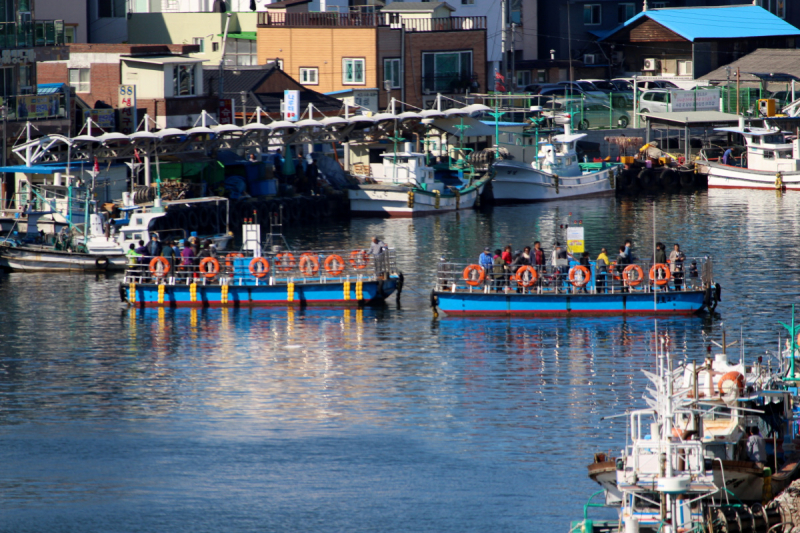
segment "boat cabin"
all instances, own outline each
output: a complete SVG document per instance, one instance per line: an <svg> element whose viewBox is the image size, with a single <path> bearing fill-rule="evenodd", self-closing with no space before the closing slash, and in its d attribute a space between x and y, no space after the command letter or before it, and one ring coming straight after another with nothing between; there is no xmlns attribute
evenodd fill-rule
<svg viewBox="0 0 800 533"><path fill-rule="evenodd" d="M533 164L533 168L556 174L563 177L571 177L583 175L580 167L576 147L577 141L587 136L584 134L576 134L566 133L553 136L550 140L541 142L537 159Z"/></svg>
<svg viewBox="0 0 800 533"><path fill-rule="evenodd" d="M741 134L746 144L746 167L751 170L756 170L774 172L792 172L800 170L800 143L797 139L793 142L787 142L783 132L777 129L761 128L731 128L715 128L719 131Z"/></svg>
<svg viewBox="0 0 800 533"><path fill-rule="evenodd" d="M380 182L404 184L409 183L417 185L426 190L443 190L444 184L434 180L434 168L426 166L424 153L414 152L385 152L382 156L384 161L382 165L383 178L379 179L376 174L375 179Z"/></svg>

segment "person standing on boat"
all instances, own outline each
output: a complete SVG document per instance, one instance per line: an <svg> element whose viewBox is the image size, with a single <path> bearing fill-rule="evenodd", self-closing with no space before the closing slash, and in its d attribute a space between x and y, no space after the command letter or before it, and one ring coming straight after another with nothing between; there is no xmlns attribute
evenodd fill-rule
<svg viewBox="0 0 800 533"><path fill-rule="evenodd" d="M523 248L522 259L524 265L532 265L531 250L532 249L528 246L527 246Z"/></svg>
<svg viewBox="0 0 800 533"><path fill-rule="evenodd" d="M680 246L676 243L673 250L670 254L669 258L670 264L670 269L674 282L675 290L681 290L684 272L683 268L685 259L684 253L680 250Z"/></svg>
<svg viewBox="0 0 800 533"><path fill-rule="evenodd" d="M184 242L183 245L183 249L181 252L181 269L184 270L187 278L193 277L192 269L196 255L193 249L193 246L188 243Z"/></svg>
<svg viewBox="0 0 800 533"><path fill-rule="evenodd" d="M619 253L616 260L616 267L618 279L621 277L624 269L629 263L629 257L626 252L629 248L626 246L619 246ZM623 287L622 292L628 292L627 287Z"/></svg>
<svg viewBox="0 0 800 533"><path fill-rule="evenodd" d="M368 252L368 254L376 256L383 252L387 247L385 243L378 238L378 236L374 236L370 245Z"/></svg>
<svg viewBox="0 0 800 533"><path fill-rule="evenodd" d="M138 240L138 246L135 250L138 255L139 253L139 258L138 260L139 264L143 264L148 253L147 248L143 240Z"/></svg>
<svg viewBox="0 0 800 533"><path fill-rule="evenodd" d="M568 266L568 254L565 248L564 250L560 243L556 242L553 252L551 254L550 261L557 284L556 288L558 289L558 285L564 280L569 267Z"/></svg>
<svg viewBox="0 0 800 533"><path fill-rule="evenodd" d="M169 266L169 272L174 273L175 271L175 266L176 254L172 246L174 241L166 240L161 250L161 256L167 259Z"/></svg>
<svg viewBox="0 0 800 533"><path fill-rule="evenodd" d="M496 249L493 258L493 285L496 290L500 291L502 287L506 285L505 262L502 257L502 253L500 249Z"/></svg>
<svg viewBox="0 0 800 533"><path fill-rule="evenodd" d="M161 256L162 250L162 245L157 234L153 233L150 240L147 245L147 256L150 258Z"/></svg>
<svg viewBox="0 0 800 533"><path fill-rule="evenodd" d="M733 157L733 151L731 147L730 147L725 150L725 151L722 157L722 163L725 165L731 165Z"/></svg>
<svg viewBox="0 0 800 533"><path fill-rule="evenodd" d="M131 243L128 250L126 251L126 255L128 259L128 270L134 270L138 267L139 261L141 254L136 251L135 244Z"/></svg>
<svg viewBox="0 0 800 533"><path fill-rule="evenodd" d="M598 256L595 263L596 281L597 293L606 293L606 281L609 261L606 248L601 248L601 252Z"/></svg>
<svg viewBox="0 0 800 533"><path fill-rule="evenodd" d="M546 271L546 265L545 252L541 247L541 243L538 241L534 241L534 248L532 254L532 263L534 267L539 275L538 281L537 282L540 287L543 282L543 278Z"/></svg>
<svg viewBox="0 0 800 533"><path fill-rule="evenodd" d="M746 444L746 448L748 459L756 464L758 468L763 468L767 458L765 442L757 426L752 426L749 431L749 436Z"/></svg>
<svg viewBox="0 0 800 533"><path fill-rule="evenodd" d="M635 263L636 259L632 252L632 241L628 239L625 242L624 248L624 252L626 259L625 264L630 264Z"/></svg>
<svg viewBox="0 0 800 533"><path fill-rule="evenodd" d="M494 264L493 259L490 248L486 247L483 253L479 256L478 263L484 270L488 274L492 273Z"/></svg>
<svg viewBox="0 0 800 533"><path fill-rule="evenodd" d="M507 245L504 250L502 254L502 257L504 261L507 266L511 264L513 260L512 247L511 245Z"/></svg>
<svg viewBox="0 0 800 533"><path fill-rule="evenodd" d="M659 264L666 264L667 260L665 249L665 245L659 241L656 245L656 248L654 256L654 263Z"/></svg>

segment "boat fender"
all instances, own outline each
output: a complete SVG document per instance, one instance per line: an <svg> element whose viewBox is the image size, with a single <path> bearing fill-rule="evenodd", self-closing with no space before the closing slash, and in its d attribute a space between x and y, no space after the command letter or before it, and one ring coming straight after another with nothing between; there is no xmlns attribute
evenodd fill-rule
<svg viewBox="0 0 800 533"><path fill-rule="evenodd" d="M396 290L398 298L399 296L402 292L404 284L404 275L402 272L398 272L398 277L396 285Z"/></svg>
<svg viewBox="0 0 800 533"><path fill-rule="evenodd" d="M386 296L384 292L384 280L382 279L378 279L377 282L377 286L376 297L381 300L385 300Z"/></svg>
<svg viewBox="0 0 800 533"><path fill-rule="evenodd" d="M783 190L784 187L782 177L782 175L779 171L776 175L775 182L774 186L776 190Z"/></svg>
<svg viewBox="0 0 800 533"><path fill-rule="evenodd" d="M97 258L95 262L95 265L98 270L107 270L109 264L109 260L106 256L102 256L98 258Z"/></svg>
<svg viewBox="0 0 800 533"><path fill-rule="evenodd" d="M555 190L556 194L559 194L559 177L557 174L553 174L553 177L555 186Z"/></svg>
<svg viewBox="0 0 800 533"><path fill-rule="evenodd" d="M609 184L610 189L615 190L616 188L616 181L617 173L615 169L612 169L608 171Z"/></svg>
<svg viewBox="0 0 800 533"><path fill-rule="evenodd" d="M721 300L721 286L719 283L715 283L715 292L714 297L716 302L720 302Z"/></svg>
<svg viewBox="0 0 800 533"><path fill-rule="evenodd" d="M414 192L413 190L409 190L408 194L407 207L409 208L413 208L414 204Z"/></svg>
<svg viewBox="0 0 800 533"><path fill-rule="evenodd" d="M704 296L704 307L710 310L712 310L712 291L711 287L707 287Z"/></svg>
<svg viewBox="0 0 800 533"><path fill-rule="evenodd" d="M435 295L435 290L432 290L430 296L431 307L432 309L434 318L438 318L438 308L437 310L438 302L438 298L436 294Z"/></svg>
<svg viewBox="0 0 800 533"><path fill-rule="evenodd" d="M119 286L119 293L121 302L125 303L129 303L127 299L124 284L121 283Z"/></svg>

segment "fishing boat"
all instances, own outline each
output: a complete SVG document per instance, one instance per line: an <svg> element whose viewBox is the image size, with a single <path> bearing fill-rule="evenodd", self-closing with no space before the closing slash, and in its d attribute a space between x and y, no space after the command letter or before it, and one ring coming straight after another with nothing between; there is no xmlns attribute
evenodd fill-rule
<svg viewBox="0 0 800 533"><path fill-rule="evenodd" d="M615 193L614 179L622 169L622 165L615 163L579 163L576 144L587 134L572 134L568 120L564 125L564 133L551 136L549 140L539 142L538 151L532 162L509 159L499 159L493 165L493 193L495 202L503 203L534 202L586 197L609 196Z"/></svg>
<svg viewBox="0 0 800 533"><path fill-rule="evenodd" d="M741 158L741 166L726 165L721 162L709 161L698 162L702 170L708 173L708 188L777 189L800 190L800 140L789 142L781 130L773 128L740 127L716 128L716 131L739 134L745 139L746 149Z"/></svg>
<svg viewBox="0 0 800 533"><path fill-rule="evenodd" d="M455 184L449 185L435 178L434 169L425 164L425 154L408 150L401 152L387 152L383 154L383 164L372 164L366 169L361 165L361 175L355 174L360 180L359 188L348 190L351 212L355 215L389 217L411 217L472 208L478 203L481 192L490 180L489 175L482 178L469 177L465 180L453 177Z"/></svg>
<svg viewBox="0 0 800 533"><path fill-rule="evenodd" d="M773 371L770 365L763 365L761 356L750 368L745 365L743 351L739 362L730 362L725 349L733 344L726 344L723 334L722 352L706 358L703 364L675 363L669 352L669 336L660 336L656 372L645 372L653 387L646 389L645 401L649 407L620 415L628 418L626 446L618 458L611 459L602 454L595 454L595 464L589 466L589 476L604 487L590 498L581 521L571 523L586 532L609 531L637 532L642 531L710 531L714 532L749 531L755 532L786 531L780 527L794 511L777 498L767 507L761 506L797 477L797 460L787 458L780 472L792 470L775 483L769 467L791 449L796 436L791 391L782 380L790 375L781 366ZM770 465L752 463L743 455L745 428L762 427ZM588 507L613 506L618 508L619 520L598 522L587 519ZM606 496L605 504L592 504L590 499L601 494Z"/></svg>
<svg viewBox="0 0 800 533"><path fill-rule="evenodd" d="M711 257L687 258L685 265L693 262L697 266L673 276L668 265L644 262L623 267L610 266L608 274L597 274L595 265L584 266L570 260L563 260L564 266L542 267L522 266L512 273L495 276L477 264L458 263L442 260L438 266L435 286L431 294L431 303L435 312L440 311L449 316L551 316L629 314L665 314L688 315L697 313L705 309L713 310L721 299L721 286L713 280L713 265Z"/></svg>
<svg viewBox="0 0 800 533"><path fill-rule="evenodd" d="M46 235L43 240L36 230L35 220L38 214L28 213L28 234L21 239L7 238L0 240L0 267L14 271L80 271L89 272L125 270L127 263L126 252L131 244L138 248L140 240L146 242L154 232L162 238L186 239L190 236L181 228L162 227L161 220L168 215L170 206L178 207L187 204L222 204L227 206L229 199L220 197L210 197L201 199L170 202L162 202L158 200L151 205L139 206L131 204L122 206L120 210L125 217L107 222L99 213L89 214L88 235L84 236L84 230L74 225L70 231L63 230L55 235ZM211 239L219 250L225 250L232 239L230 231L209 235L197 235L201 239ZM226 222L228 214L226 206Z"/></svg>
<svg viewBox="0 0 800 533"><path fill-rule="evenodd" d="M365 250L339 251L310 251L296 254L286 251L272 251L264 253L257 249L201 259L197 265L173 270L165 258L156 257L141 269L128 270L119 288L121 300L137 307L247 307L270 306L359 306L381 304L394 292L402 291L403 275L396 269L394 249L389 249L377 255L369 255Z"/></svg>

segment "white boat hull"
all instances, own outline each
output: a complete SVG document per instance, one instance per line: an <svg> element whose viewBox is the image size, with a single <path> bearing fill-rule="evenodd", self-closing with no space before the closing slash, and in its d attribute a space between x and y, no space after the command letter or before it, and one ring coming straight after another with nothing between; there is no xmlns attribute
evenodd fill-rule
<svg viewBox="0 0 800 533"><path fill-rule="evenodd" d="M605 169L598 172L572 177L558 177L559 185L556 189L554 175L549 173L532 168L530 164L513 161L502 161L494 164L495 174L493 185L494 200L498 203L533 202L560 200L567 198L592 197L613 195L614 191L611 186L610 173L614 172L614 168Z"/></svg>
<svg viewBox="0 0 800 533"><path fill-rule="evenodd" d="M447 195L438 198L433 194L421 192L415 192L412 201L409 194L410 189L406 187L390 185L364 185L358 189L348 191L351 211L353 215L391 217L410 217L434 214L462 209L468 209L474 207L485 183L481 183L479 186L469 189L459 197Z"/></svg>
<svg viewBox="0 0 800 533"><path fill-rule="evenodd" d="M776 189L776 172L753 170L710 162L705 164L708 169L708 188L759 189L772 190ZM781 172L782 187L789 190L800 190L800 172Z"/></svg>
<svg viewBox="0 0 800 533"><path fill-rule="evenodd" d="M1 246L0 251L0 267L16 271L81 271L86 272L109 271L124 271L128 259L123 255L104 255L52 250L45 247L19 247Z"/></svg>

